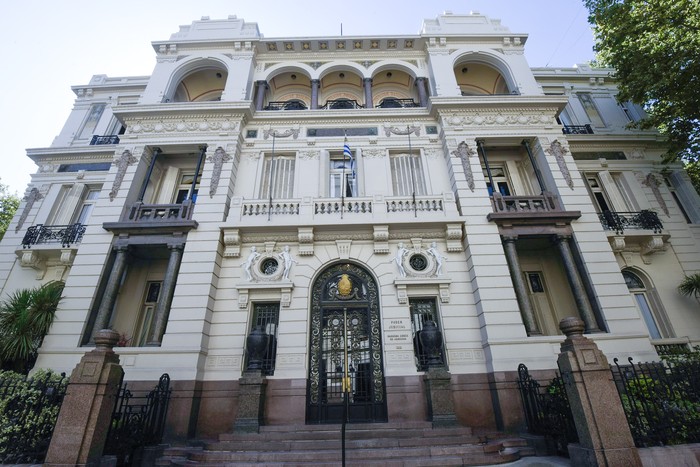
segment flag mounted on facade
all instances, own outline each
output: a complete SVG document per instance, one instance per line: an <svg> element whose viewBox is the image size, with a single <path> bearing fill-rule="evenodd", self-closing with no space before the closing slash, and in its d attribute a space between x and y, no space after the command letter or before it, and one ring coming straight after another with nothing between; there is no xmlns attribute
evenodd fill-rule
<svg viewBox="0 0 700 467"><path fill-rule="evenodd" d="M345 138L343 150L343 158L345 161L345 157L349 157L350 163L351 176L354 180L356 174L355 173L355 160L347 141L347 138Z"/></svg>

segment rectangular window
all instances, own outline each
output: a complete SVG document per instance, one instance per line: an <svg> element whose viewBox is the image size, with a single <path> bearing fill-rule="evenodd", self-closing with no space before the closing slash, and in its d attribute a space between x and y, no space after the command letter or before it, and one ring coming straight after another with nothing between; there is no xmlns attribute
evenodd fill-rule
<svg viewBox="0 0 700 467"><path fill-rule="evenodd" d="M176 193L175 202L176 204L180 204L187 199L190 195L190 191L195 177L193 172L188 174L182 174L180 177L179 182ZM201 175L198 175L196 183L197 185L194 190L192 196L192 201L196 202L198 191L197 187L201 180Z"/></svg>
<svg viewBox="0 0 700 467"><path fill-rule="evenodd" d="M253 315L251 331L259 326L268 336L267 349L262 362L262 370L264 375L273 375L275 370L277 339L277 334L279 319L279 303L253 303ZM246 354L245 368L247 368L248 364L248 358Z"/></svg>
<svg viewBox="0 0 700 467"><path fill-rule="evenodd" d="M392 176L393 190L394 195L399 196L412 196L413 194L420 196L426 194L426 188L423 169L420 154L397 153L395 154L390 154L390 160Z"/></svg>
<svg viewBox="0 0 700 467"><path fill-rule="evenodd" d="M490 168L491 172L491 178L502 196L510 196L512 195L507 171L505 167L493 166ZM483 167L483 174L485 178L489 196L493 195L494 190L489 179L487 170Z"/></svg>
<svg viewBox="0 0 700 467"><path fill-rule="evenodd" d="M604 127L606 126L598 110L590 93L578 93L577 95L588 118L593 125L599 127Z"/></svg>
<svg viewBox="0 0 700 467"><path fill-rule="evenodd" d="M586 179L597 208L599 212L611 211L611 204L609 203L606 195L598 177L596 174L587 174Z"/></svg>
<svg viewBox="0 0 700 467"><path fill-rule="evenodd" d="M85 139L91 137L104 111L106 104L93 104L90 109L88 113L87 117L79 134L77 139Z"/></svg>
<svg viewBox="0 0 700 467"><path fill-rule="evenodd" d="M426 347L426 337L421 338L421 336L427 329L439 331L440 329L435 298L409 298L409 306L411 317L414 352L418 371L426 371L429 366L445 366L444 349L444 344L442 338L441 333L438 334L439 340L432 349ZM434 323L435 327L430 324L428 322Z"/></svg>
<svg viewBox="0 0 700 467"><path fill-rule="evenodd" d="M99 196L100 189L86 188L82 203L79 208L77 212L77 216L74 223L86 224L89 218Z"/></svg>
<svg viewBox="0 0 700 467"><path fill-rule="evenodd" d="M664 177L665 184L666 184L670 192L670 193L683 216L686 222L690 224L692 222L683 204L679 198L674 185L669 177Z"/></svg>
<svg viewBox="0 0 700 467"><path fill-rule="evenodd" d="M271 156L266 156L263 163L261 190L260 191L260 198L288 199L293 198L294 190L295 162L295 157L290 155L275 155L274 158Z"/></svg>
<svg viewBox="0 0 700 467"><path fill-rule="evenodd" d="M162 286L162 282L158 281L149 281L146 286L146 290L138 323L133 338L134 340L133 345L138 346L145 346L152 330L153 320L157 304Z"/></svg>
<svg viewBox="0 0 700 467"><path fill-rule="evenodd" d="M343 197L357 197L356 167L352 160L342 154L331 154L329 162L330 163L329 176L329 196L338 198Z"/></svg>

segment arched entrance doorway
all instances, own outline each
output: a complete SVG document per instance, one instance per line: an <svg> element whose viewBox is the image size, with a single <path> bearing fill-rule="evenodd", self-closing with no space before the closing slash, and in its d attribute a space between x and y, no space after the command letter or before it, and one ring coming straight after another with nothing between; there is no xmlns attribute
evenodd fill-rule
<svg viewBox="0 0 700 467"><path fill-rule="evenodd" d="M378 288L374 280L364 268L351 264L343 263L331 266L321 273L312 288L309 371L307 387L307 423L341 423L343 418L345 392L348 400L348 421L353 422L387 422L386 394L383 368Z"/></svg>

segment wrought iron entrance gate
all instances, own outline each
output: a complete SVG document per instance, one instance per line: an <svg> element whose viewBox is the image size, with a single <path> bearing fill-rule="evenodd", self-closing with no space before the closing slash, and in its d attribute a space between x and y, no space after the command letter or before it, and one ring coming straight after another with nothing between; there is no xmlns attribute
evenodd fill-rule
<svg viewBox="0 0 700 467"><path fill-rule="evenodd" d="M348 377L348 422L387 422L387 413L382 359L380 322L377 287L371 276L361 268L350 264L330 266L318 279L314 285L312 295L309 379L307 387L307 423L342 423L344 409L343 379Z"/></svg>

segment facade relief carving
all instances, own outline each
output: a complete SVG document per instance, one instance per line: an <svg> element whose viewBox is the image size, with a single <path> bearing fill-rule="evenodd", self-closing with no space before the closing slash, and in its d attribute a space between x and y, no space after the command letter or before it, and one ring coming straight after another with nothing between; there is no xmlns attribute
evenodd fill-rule
<svg viewBox="0 0 700 467"><path fill-rule="evenodd" d="M142 121L138 121L129 127L129 132L133 134L150 133L193 132L221 131L226 132L235 131L238 127L238 123L229 119L215 119L202 117L196 120L173 122L163 120L152 123L146 123Z"/></svg>
<svg viewBox="0 0 700 467"><path fill-rule="evenodd" d="M641 180L641 184L651 189L654 195L657 202L667 217L669 213L668 207L658 187L662 184L661 176L650 172Z"/></svg>
<svg viewBox="0 0 700 467"><path fill-rule="evenodd" d="M124 150L121 156L117 159L113 161L113 165L117 166L117 172L116 176L109 194L110 201L114 201L123 181L127 168L139 160L128 150Z"/></svg>
<svg viewBox="0 0 700 467"><path fill-rule="evenodd" d="M550 147L545 149L545 154L554 156L558 166L566 182L570 189L574 190L573 181L571 175L565 161L564 156L570 151L566 147L561 144L558 140L554 140L550 145Z"/></svg>
<svg viewBox="0 0 700 467"><path fill-rule="evenodd" d="M297 139L300 131L299 127L292 128L284 131L271 129L269 125L263 128L263 138L268 140L270 136L277 138L283 138L293 136L293 139Z"/></svg>
<svg viewBox="0 0 700 467"><path fill-rule="evenodd" d="M392 134L396 135L407 136L405 135L415 134L416 136L420 136L420 125L418 124L409 125L405 128L401 127L395 127L388 123L385 123L383 127L386 137L390 137Z"/></svg>
<svg viewBox="0 0 700 467"><path fill-rule="evenodd" d="M21 229L29 214L35 202L41 200L44 196L38 189L34 187L30 191L22 200L26 203L23 209L17 225L15 228L15 234Z"/></svg>
<svg viewBox="0 0 700 467"><path fill-rule="evenodd" d="M212 175L211 183L209 192L210 198L213 198L217 191L223 166L223 164L233 159L226 152L222 147L218 147L214 152L214 154L206 159L209 162L213 162L214 165Z"/></svg>
<svg viewBox="0 0 700 467"><path fill-rule="evenodd" d="M454 115L444 118L442 122L444 127L449 128L461 128L465 126L491 126L496 125L500 126L507 125L549 125L553 124L554 120L545 109L543 113L539 113L527 115L520 113L515 113L510 114L481 112L478 114Z"/></svg>
<svg viewBox="0 0 700 467"><path fill-rule="evenodd" d="M451 152L452 155L460 159L465 175L468 185L471 191L474 192L475 186L474 178L469 159L472 156L478 155L474 148L470 148L465 141L461 141L458 145L456 150Z"/></svg>

